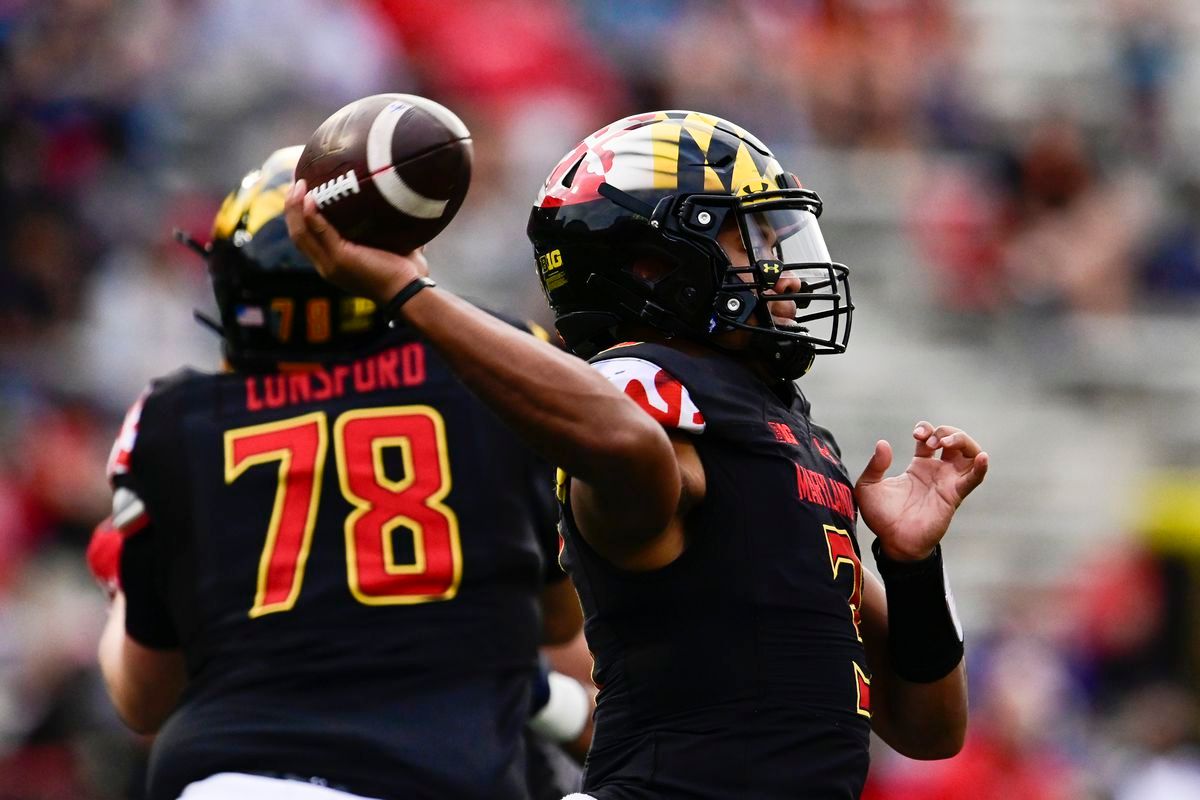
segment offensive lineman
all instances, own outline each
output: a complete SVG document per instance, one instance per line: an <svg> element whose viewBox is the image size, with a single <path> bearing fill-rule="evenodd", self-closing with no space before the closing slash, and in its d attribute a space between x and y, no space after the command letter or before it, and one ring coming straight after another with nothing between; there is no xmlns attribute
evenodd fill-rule
<svg viewBox="0 0 1200 800"><path fill-rule="evenodd" d="M579 628L579 612L573 589L557 567L551 473L453 376L443 359L408 326L389 329L374 303L328 285L289 241L282 213L300 146L276 151L227 198L215 221L212 248L205 252L218 303L228 372L210 375L184 369L154 383L129 412L109 463L119 541L99 536L88 560L118 591L100 647L101 666L117 709L135 731L157 734L151 754L148 797L152 800L265 797L328 800L352 798L528 798L523 745L539 642L565 643ZM519 337L536 338L497 319Z"/></svg>

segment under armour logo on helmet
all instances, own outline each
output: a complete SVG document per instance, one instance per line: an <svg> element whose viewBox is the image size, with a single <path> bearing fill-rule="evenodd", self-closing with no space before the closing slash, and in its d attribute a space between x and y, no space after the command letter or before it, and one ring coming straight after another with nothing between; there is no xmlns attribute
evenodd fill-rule
<svg viewBox="0 0 1200 800"><path fill-rule="evenodd" d="M748 195L768 191L772 188L766 181L755 184L746 184L738 189L737 194L743 194Z"/></svg>

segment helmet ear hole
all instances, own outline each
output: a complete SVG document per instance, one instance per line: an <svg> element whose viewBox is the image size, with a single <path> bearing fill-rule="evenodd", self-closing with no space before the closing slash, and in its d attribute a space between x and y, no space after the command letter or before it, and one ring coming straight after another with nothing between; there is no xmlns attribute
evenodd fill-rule
<svg viewBox="0 0 1200 800"><path fill-rule="evenodd" d="M663 279L675 271L676 267L663 259L652 256L642 256L632 260L626 269L628 273L645 282L652 288Z"/></svg>

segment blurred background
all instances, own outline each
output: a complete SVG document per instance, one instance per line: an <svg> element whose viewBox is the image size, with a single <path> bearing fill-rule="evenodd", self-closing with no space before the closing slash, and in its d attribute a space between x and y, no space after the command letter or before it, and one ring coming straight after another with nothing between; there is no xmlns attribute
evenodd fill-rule
<svg viewBox="0 0 1200 800"><path fill-rule="evenodd" d="M604 123L636 111L686 107L727 117L757 133L827 204L822 224L832 253L851 267L856 314L849 354L821 360L802 384L819 421L836 431L851 475L858 475L877 437L892 440L903 463L918 418L970 430L994 457L987 484L965 506L945 548L968 640L973 715L968 747L954 760L920 766L877 747L867 798L1200 798L1200 686L1200 3L1184 0L253 0L0 0L0 800L137 798L145 745L115 719L93 665L105 602L86 574L82 554L92 527L109 509L103 463L123 412L150 378L184 365L218 367L218 340L192 321L192 309L213 310L202 262L169 238L176 225L205 240L221 197L274 147L304 142L324 117L353 98L382 91L420 92L454 108L474 132L477 159L472 189L460 215L427 250L439 280L468 297L548 323L523 226L540 182L569 146Z"/></svg>

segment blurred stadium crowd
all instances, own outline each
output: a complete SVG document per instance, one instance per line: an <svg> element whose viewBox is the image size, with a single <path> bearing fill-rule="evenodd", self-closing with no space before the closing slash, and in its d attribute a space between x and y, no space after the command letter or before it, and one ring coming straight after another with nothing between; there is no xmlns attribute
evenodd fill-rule
<svg viewBox="0 0 1200 800"><path fill-rule="evenodd" d="M645 109L692 108L731 118L759 134L827 203L823 225L834 256L850 264L858 316L849 354L821 361L803 384L818 417L836 431L855 475L879 435L901 440L918 417L967 427L994 455L993 477L946 547L967 630L974 718L966 750L952 761L918 765L878 748L868 798L1200 798L1200 625L1200 149L1200 10L1189 0L454 0L3 0L0 4L0 730L0 800L136 797L144 743L127 734L108 705L93 664L105 608L81 558L91 527L109 511L103 464L123 411L150 378L185 364L218 368L218 340L192 321L192 309L212 309L202 262L170 239L173 226L205 239L216 206L241 174L277 146L303 142L322 119L350 99L384 90L427 94L459 112L475 134L477 165L467 205L428 253L439 279L468 297L548 323L522 229L539 181L563 150L602 121Z"/></svg>

